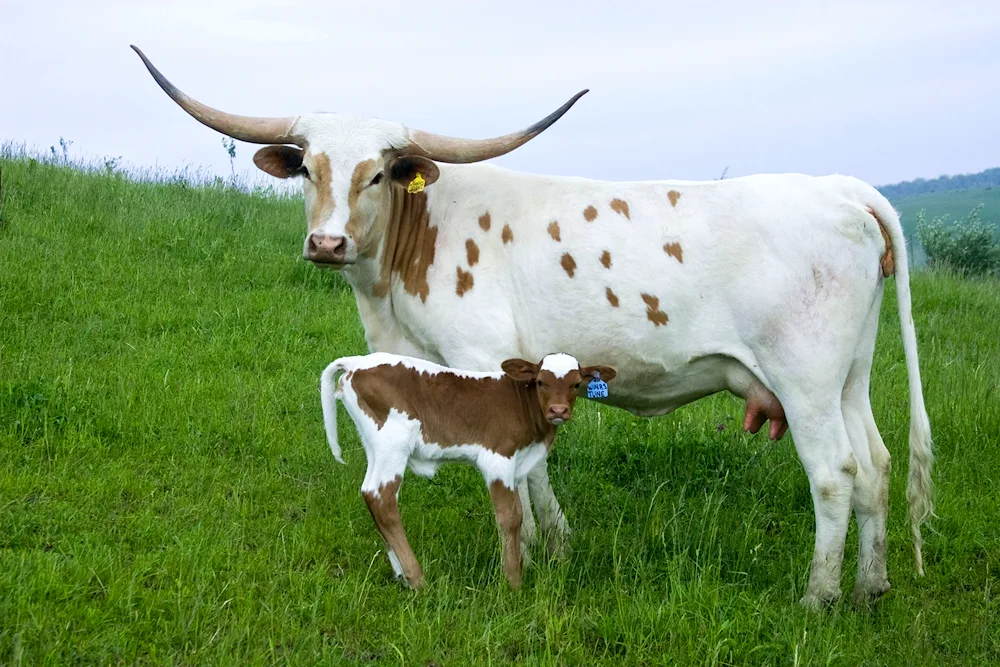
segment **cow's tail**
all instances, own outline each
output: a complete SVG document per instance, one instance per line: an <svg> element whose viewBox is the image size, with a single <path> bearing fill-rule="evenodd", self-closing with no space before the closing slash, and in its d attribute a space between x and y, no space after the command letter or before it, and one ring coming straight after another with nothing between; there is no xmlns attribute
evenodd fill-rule
<svg viewBox="0 0 1000 667"><path fill-rule="evenodd" d="M931 471L933 460L931 433L929 421L925 406L919 369L916 334L912 314L909 270L905 240L899 217L888 201L879 194L870 205L879 224L888 236L895 262L896 288L904 351L909 381L910 414L908 482L906 491L914 543L915 561L918 574L923 575L921 524L934 514L933 489Z"/></svg>
<svg viewBox="0 0 1000 667"><path fill-rule="evenodd" d="M337 359L326 367L321 376L320 387L322 410L328 442L334 457L339 463L344 463L338 440L337 425L337 409L336 404L337 400L342 398L342 393L337 389L336 380L336 373L345 369L342 359Z"/></svg>

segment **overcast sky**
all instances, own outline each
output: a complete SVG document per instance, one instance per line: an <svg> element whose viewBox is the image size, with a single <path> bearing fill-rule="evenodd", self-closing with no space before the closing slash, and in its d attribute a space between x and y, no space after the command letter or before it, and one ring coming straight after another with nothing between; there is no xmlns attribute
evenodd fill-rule
<svg viewBox="0 0 1000 667"><path fill-rule="evenodd" d="M478 138L511 132L541 118L583 87L592 91L544 135L496 162L518 170L609 179L707 179L763 172L845 173L878 184L1000 167L1000 2L993 0L796 1L638 2L433 2L281 0L185 0L153 3L140 0L0 1L0 137L46 148L62 136L73 141L71 156L119 156L136 165L204 165L221 174L230 171L221 136L192 120L160 91L128 45L135 42L176 86L205 103L233 113L283 116L312 111L354 112L445 134ZM237 169L250 169L255 146L237 143Z"/></svg>

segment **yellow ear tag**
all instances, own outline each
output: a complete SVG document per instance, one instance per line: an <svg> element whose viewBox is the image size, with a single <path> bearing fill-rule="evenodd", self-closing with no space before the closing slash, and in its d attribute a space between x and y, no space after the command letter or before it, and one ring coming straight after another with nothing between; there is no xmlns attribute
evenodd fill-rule
<svg viewBox="0 0 1000 667"><path fill-rule="evenodd" d="M425 185L425 181L421 174L418 172L412 181L408 185L407 192L411 194L419 193L423 191Z"/></svg>

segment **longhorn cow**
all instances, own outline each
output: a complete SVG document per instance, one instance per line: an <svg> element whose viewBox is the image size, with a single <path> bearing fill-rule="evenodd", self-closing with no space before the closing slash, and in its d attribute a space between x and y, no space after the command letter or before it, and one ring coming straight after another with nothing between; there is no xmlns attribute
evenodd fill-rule
<svg viewBox="0 0 1000 667"><path fill-rule="evenodd" d="M769 419L771 438L780 438L788 426L810 483L816 518L814 554L804 605L817 608L839 597L845 538L853 506L860 537L855 599L871 600L887 591L886 534L890 456L875 423L870 402L869 379L886 276L895 275L910 398L908 498L917 571L923 574L920 525L932 512L931 435L921 387L904 236L896 211L873 186L846 176L758 175L708 182L668 181L612 182L521 173L481 163L523 145L558 120L587 90L526 130L493 139L469 140L434 135L391 122L327 112L273 119L237 116L208 107L179 91L136 49L159 86L194 119L232 138L265 145L253 158L258 168L278 178L303 177L307 226L303 256L318 266L337 269L352 286L370 350L407 355L458 368L493 372L508 357L537 359L557 350L571 354L583 364L608 363L619 372L608 403L642 416L660 415L724 389L747 400L744 428L755 432ZM551 553L562 554L569 531L542 461L518 489L525 516L524 539L534 536L531 503Z"/></svg>

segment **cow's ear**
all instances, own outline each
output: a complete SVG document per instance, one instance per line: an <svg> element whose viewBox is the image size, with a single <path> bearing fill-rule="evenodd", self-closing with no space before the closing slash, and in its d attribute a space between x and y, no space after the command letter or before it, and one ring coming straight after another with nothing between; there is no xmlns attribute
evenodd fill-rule
<svg viewBox="0 0 1000 667"><path fill-rule="evenodd" d="M402 156L393 160L387 169L392 180L415 192L419 192L424 187L432 184L439 178L440 172L436 164L427 158L416 156Z"/></svg>
<svg viewBox="0 0 1000 667"><path fill-rule="evenodd" d="M605 382L610 382L616 377L617 373L615 369L607 366L599 365L597 366L589 366L581 369L580 372L584 379L594 378L596 373L600 373L600 379Z"/></svg>
<svg viewBox="0 0 1000 667"><path fill-rule="evenodd" d="M524 360L515 358L506 360L500 365L506 375L516 381L523 382L531 382L536 379L539 371L539 365Z"/></svg>
<svg viewBox="0 0 1000 667"><path fill-rule="evenodd" d="M257 151L253 159L256 166L263 171L273 176L284 179L294 176L307 174L303 168L303 159L304 151L300 148L284 145L269 145Z"/></svg>

